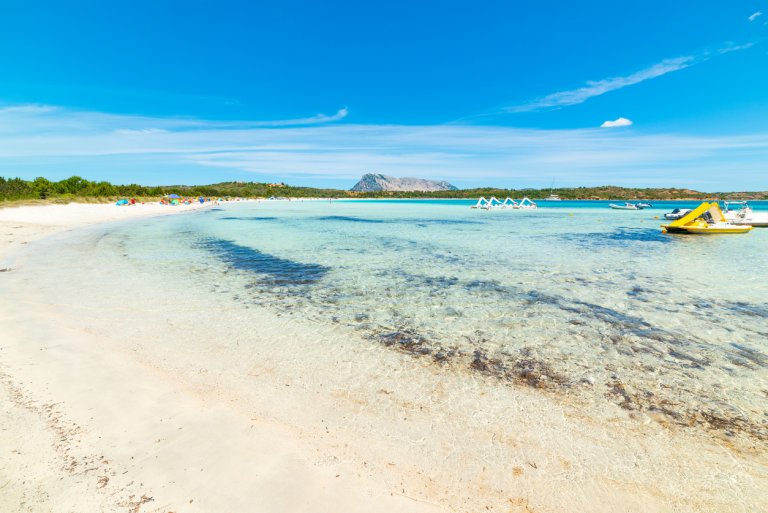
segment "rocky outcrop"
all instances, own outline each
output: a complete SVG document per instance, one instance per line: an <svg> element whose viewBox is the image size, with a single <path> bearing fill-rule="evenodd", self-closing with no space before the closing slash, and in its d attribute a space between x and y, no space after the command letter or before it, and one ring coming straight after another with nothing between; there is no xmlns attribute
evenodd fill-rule
<svg viewBox="0 0 768 513"><path fill-rule="evenodd" d="M445 181L437 181L407 177L401 178L394 177L381 174L374 174L370 173L364 175L356 185L351 190L357 192L399 191L412 191L425 192L438 191L457 190L457 187Z"/></svg>

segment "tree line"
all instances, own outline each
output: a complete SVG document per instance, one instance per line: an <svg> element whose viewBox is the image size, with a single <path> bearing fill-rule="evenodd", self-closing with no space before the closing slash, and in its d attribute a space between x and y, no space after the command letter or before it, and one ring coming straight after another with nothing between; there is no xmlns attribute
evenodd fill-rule
<svg viewBox="0 0 768 513"><path fill-rule="evenodd" d="M552 191L564 199L660 200L669 199L704 199L721 198L744 199L768 199L768 192L707 193L686 189L664 188L625 188L612 186L547 189L517 189L481 188L426 192L395 191L355 192L346 190L313 188L253 182L225 182L216 184L188 186L182 185L154 186L144 186L136 184L116 185L106 181L90 181L78 176L74 176L58 181L52 181L40 176L31 181L18 178L5 178L0 175L0 201L61 199L72 200L91 198L106 200L117 198L134 198L157 199L170 193L188 197L270 197L303 198L309 197L340 198L473 198L496 196L501 199L508 197L520 199L525 196L535 199L546 198Z"/></svg>
<svg viewBox="0 0 768 513"><path fill-rule="evenodd" d="M272 184L249 182L227 182L218 184L189 186L183 185L155 186L143 186L138 184L118 185L105 181L90 181L78 176L74 176L58 181L52 181L40 176L31 181L18 178L5 178L0 175L0 201L42 199L118 198L158 198L171 194L189 197L203 196L208 197L267 197L274 196L297 197L337 197L345 195L344 191L286 186L282 184Z"/></svg>

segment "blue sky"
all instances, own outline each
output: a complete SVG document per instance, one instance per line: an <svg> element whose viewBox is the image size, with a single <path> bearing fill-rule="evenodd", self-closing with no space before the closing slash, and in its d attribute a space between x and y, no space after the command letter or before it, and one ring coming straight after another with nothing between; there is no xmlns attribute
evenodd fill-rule
<svg viewBox="0 0 768 513"><path fill-rule="evenodd" d="M61 178L74 174L121 183L206 183L229 180L282 181L298 185L350 187L363 172L445 179L463 187L486 185L525 187L596 185L673 186L712 190L768 190L768 1L584 2L545 1L335 2L134 1L130 2L5 0L0 25L0 175Z"/></svg>

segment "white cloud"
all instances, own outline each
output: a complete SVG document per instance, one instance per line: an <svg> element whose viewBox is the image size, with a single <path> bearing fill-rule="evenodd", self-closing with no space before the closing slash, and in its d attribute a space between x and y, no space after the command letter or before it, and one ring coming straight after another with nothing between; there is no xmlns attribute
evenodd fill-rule
<svg viewBox="0 0 768 513"><path fill-rule="evenodd" d="M706 51L699 54L665 59L653 65L628 75L608 78L596 81L588 81L585 86L571 90L553 93L520 105L504 108L505 112L516 113L558 108L582 103L593 97L598 96L687 68L707 60L714 54L710 51ZM729 42L713 52L719 55L753 47L754 43L739 45Z"/></svg>
<svg viewBox="0 0 768 513"><path fill-rule="evenodd" d="M348 116L348 108L345 107L340 109L334 115L318 114L311 117L286 120L247 122L236 124L242 127L249 126L257 127L280 126L287 126L308 125L326 123L342 120Z"/></svg>
<svg viewBox="0 0 768 513"><path fill-rule="evenodd" d="M741 45L737 45L731 42L730 41L717 50L717 54L720 55L751 48L756 44L753 42L749 42Z"/></svg>
<svg viewBox="0 0 768 513"><path fill-rule="evenodd" d="M581 185L628 184L689 186L696 184L709 190L768 189L768 132L743 135L714 134L708 136L645 134L632 131L591 129L567 130L540 130L490 126L447 125L423 126L324 124L300 124L296 126L257 126L259 122L226 123L195 119L131 116L59 108L45 111L0 109L0 175L61 178L75 172L90 179L145 183L214 182L233 178L233 173L253 173L254 179L267 176L313 183L330 180L351 186L364 170L374 169L389 175L447 179L461 183L541 186L540 176L554 177L558 183ZM331 116L306 118L314 120L342 117L344 111ZM736 179L748 184L736 186Z"/></svg>
<svg viewBox="0 0 768 513"><path fill-rule="evenodd" d="M114 132L118 134L129 135L143 135L161 133L167 132L167 130L160 129L154 128L147 128L143 129L118 129Z"/></svg>
<svg viewBox="0 0 768 513"><path fill-rule="evenodd" d="M630 126L634 123L628 119L623 117L619 117L618 119L612 121L608 120L604 122L599 126L602 128L606 128L621 127Z"/></svg>
<svg viewBox="0 0 768 513"><path fill-rule="evenodd" d="M761 11L757 11L748 17L749 21L752 22L763 14Z"/></svg>
<svg viewBox="0 0 768 513"><path fill-rule="evenodd" d="M81 128L95 130L108 128L119 134L151 134L165 131L209 128L224 129L240 129L267 127L284 127L317 125L331 123L345 119L348 115L348 108L342 108L332 115L320 114L311 117L279 120L237 121L214 121L183 117L154 118L150 117L113 114L108 113L70 110L55 106L32 104L21 104L0 108L0 120L24 117L30 122L34 121L35 129L55 130L60 124L62 129ZM26 124L0 124L0 133L8 131L18 132L25 129Z"/></svg>
<svg viewBox="0 0 768 513"><path fill-rule="evenodd" d="M32 114L48 113L57 109L57 107L43 104L23 104L19 105L15 105L3 107L0 107L0 114L23 114L21 115Z"/></svg>
<svg viewBox="0 0 768 513"><path fill-rule="evenodd" d="M697 60L692 55L670 59L666 59L649 67L626 76L614 77L596 81L588 81L585 86L572 90L554 93L522 105L508 108L507 112L522 112L561 107L579 104L591 98L673 72L684 69L694 64Z"/></svg>

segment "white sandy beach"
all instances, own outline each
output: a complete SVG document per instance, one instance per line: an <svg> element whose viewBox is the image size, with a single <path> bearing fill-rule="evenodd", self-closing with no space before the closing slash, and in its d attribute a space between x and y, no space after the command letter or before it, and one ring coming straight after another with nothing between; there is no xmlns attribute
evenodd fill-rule
<svg viewBox="0 0 768 513"><path fill-rule="evenodd" d="M38 205L0 208L0 227L3 237L0 246L0 259L7 257L21 246L58 231L69 230L90 224L180 213L203 208L210 208L210 203L202 204L196 203L189 205L179 205L173 206L150 203L118 207L113 204L82 204L72 203L64 205Z"/></svg>
<svg viewBox="0 0 768 513"><path fill-rule="evenodd" d="M522 386L500 387L480 376L440 370L400 353L342 338L332 330L307 326L260 328L264 312L252 311L247 334L223 336L237 319L222 319L194 308L199 292L191 291L182 308L160 296L126 297L126 303L144 302L133 318L116 311L95 315L73 290L70 304L51 303L25 276L24 258L14 255L43 237L96 223L188 211L195 207L87 205L0 208L0 393L0 512L383 512L494 511L517 512L719 512L768 510L768 458L761 443L735 445L705 434L677 429L610 405L572 404ZM195 337L164 337L166 326L185 326ZM299 352L290 342L304 336ZM330 354L325 350L331 343L342 349Z"/></svg>
<svg viewBox="0 0 768 513"><path fill-rule="evenodd" d="M189 388L169 374L119 352L103 351L102 341L77 327L48 327L27 325L28 307L3 294L0 312L0 330L3 334L0 357L2 436L0 440L0 511L60 512L132 511L438 511L438 507L390 492L380 482L357 473L339 460L319 465L306 456L314 451L287 427L255 419ZM71 204L0 209L0 227L4 235L0 250L0 259L8 258L16 249L53 233L94 223L186 212L211 205L172 206L153 204L117 207L111 204ZM46 318L45 310L32 315Z"/></svg>

